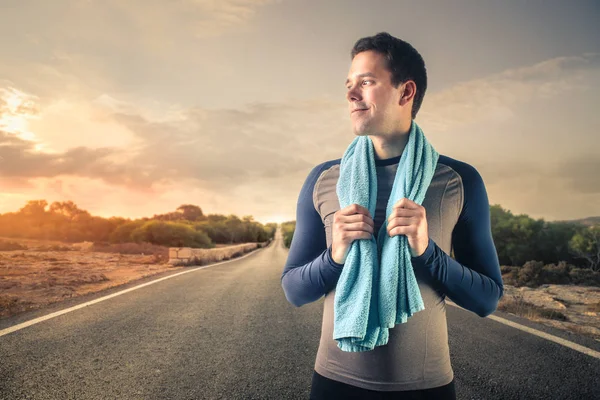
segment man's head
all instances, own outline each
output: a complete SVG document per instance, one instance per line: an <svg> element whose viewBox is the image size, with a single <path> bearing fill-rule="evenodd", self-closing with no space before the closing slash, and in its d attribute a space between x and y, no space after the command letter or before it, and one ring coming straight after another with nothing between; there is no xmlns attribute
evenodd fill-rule
<svg viewBox="0 0 600 400"><path fill-rule="evenodd" d="M367 135L393 133L403 126L410 126L411 120L415 118L420 108L426 90L427 80L425 65L421 55L408 43L383 32L373 36L359 39L355 44L351 52L352 62L346 83L348 101L355 133L359 135Z"/></svg>

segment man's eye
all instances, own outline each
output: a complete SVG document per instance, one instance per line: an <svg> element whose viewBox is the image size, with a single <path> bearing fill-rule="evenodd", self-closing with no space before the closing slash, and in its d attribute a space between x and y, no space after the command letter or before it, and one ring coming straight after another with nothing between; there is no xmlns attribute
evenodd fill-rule
<svg viewBox="0 0 600 400"><path fill-rule="evenodd" d="M362 85L363 83L363 85L368 82L368 83L372 83L374 81L370 80L365 80L361 82ZM346 86L346 89L349 90L351 89L351 86Z"/></svg>

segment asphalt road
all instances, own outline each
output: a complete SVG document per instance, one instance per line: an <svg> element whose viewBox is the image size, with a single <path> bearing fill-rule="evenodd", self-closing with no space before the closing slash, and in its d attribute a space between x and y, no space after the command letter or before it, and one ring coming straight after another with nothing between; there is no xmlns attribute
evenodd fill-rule
<svg viewBox="0 0 600 400"><path fill-rule="evenodd" d="M237 260L173 277L0 336L0 399L308 399L314 362L320 334L323 299L298 308L288 303L280 286L280 276L287 257L281 239L277 238L270 246ZM459 399L600 399L600 360L550 341L449 305L447 309L451 357ZM40 316L156 279L152 277L112 290L0 321L0 331ZM562 337L600 352L600 343L591 339L561 332L496 311L495 315Z"/></svg>

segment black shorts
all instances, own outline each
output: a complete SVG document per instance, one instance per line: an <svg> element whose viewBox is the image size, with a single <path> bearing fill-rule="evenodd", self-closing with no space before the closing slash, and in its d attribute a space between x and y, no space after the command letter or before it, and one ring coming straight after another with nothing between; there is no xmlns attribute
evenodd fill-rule
<svg viewBox="0 0 600 400"><path fill-rule="evenodd" d="M443 400L447 399L452 400L456 399L454 379L446 385L438 387L420 390L400 391L375 391L354 386L330 379L319 374L313 370L312 384L310 396L310 400L335 400L358 399L370 400L374 399L381 400L424 400L428 399Z"/></svg>

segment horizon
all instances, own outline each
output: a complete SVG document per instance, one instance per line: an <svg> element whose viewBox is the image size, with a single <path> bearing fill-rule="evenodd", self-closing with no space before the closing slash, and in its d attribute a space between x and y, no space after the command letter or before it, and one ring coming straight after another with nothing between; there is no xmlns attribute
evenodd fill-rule
<svg viewBox="0 0 600 400"><path fill-rule="evenodd" d="M253 220L264 225L271 223L275 223L279 225L283 223L295 222L295 218L290 220L273 220L265 221L256 219L252 214L241 214L222 212L224 213L206 213L200 204L183 203L179 206L186 204L187 205L193 205L198 207L202 210L203 216L218 215L228 216L233 215L241 219L248 216L252 217ZM161 215L177 211L177 208L170 210L166 210L156 213L152 216L143 216L134 218L115 215L111 215L107 216L90 213L91 217L100 217L105 219L116 218L122 218L131 220L142 219L146 218L151 219L157 215ZM540 218L547 222L570 222L580 220L600 218L600 215L593 215L580 218L576 218L568 220L562 220L550 221ZM18 213L21 207L19 209L10 211L0 212L0 216L9 213ZM520 214L499 205L504 210L516 216ZM42 199L31 199L30 201L48 200ZM53 202L48 202L47 209L52 203ZM526 214L529 218L538 219ZM81 210L89 212L89 210L83 209ZM76 203L74 203L77 207L81 209ZM492 206L496 204L489 204ZM63 201L69 201L68 199Z"/></svg>

